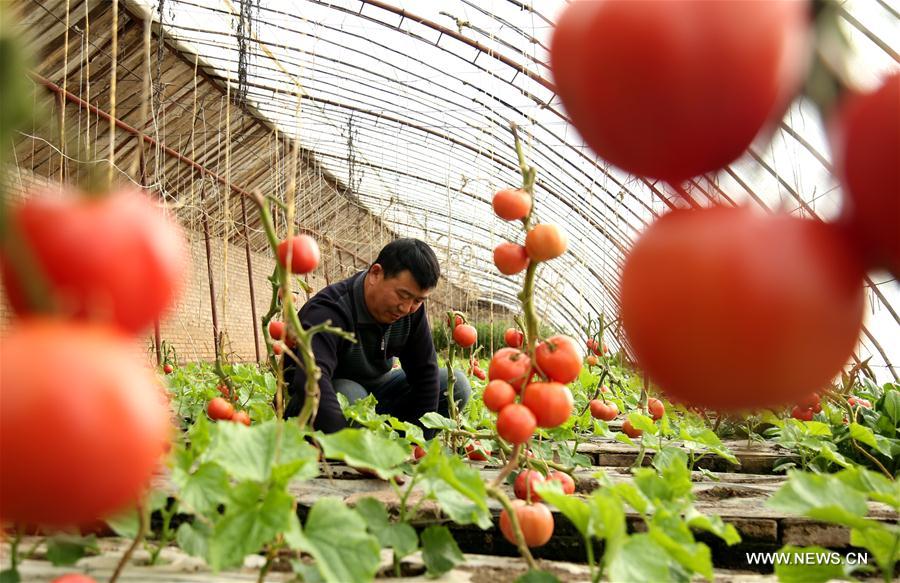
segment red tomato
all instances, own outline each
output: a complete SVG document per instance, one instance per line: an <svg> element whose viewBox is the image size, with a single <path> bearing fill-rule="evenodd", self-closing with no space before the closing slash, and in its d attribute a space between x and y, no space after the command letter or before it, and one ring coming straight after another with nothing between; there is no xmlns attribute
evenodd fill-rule
<svg viewBox="0 0 900 583"><path fill-rule="evenodd" d="M488 375L489 379L507 381L519 393L530 379L532 374L530 358L524 353L517 349L508 347L497 350L489 363Z"/></svg>
<svg viewBox="0 0 900 583"><path fill-rule="evenodd" d="M521 500L513 500L512 505L517 517L527 547L538 547L547 543L553 535L554 523L551 511L543 503L529 504ZM517 544L511 521L507 512L504 508L500 513L499 522L500 530L506 539L513 544Z"/></svg>
<svg viewBox="0 0 900 583"><path fill-rule="evenodd" d="M592 417L605 421L610 421L614 419L618 416L618 409L614 402L604 402L594 398L589 404Z"/></svg>
<svg viewBox="0 0 900 583"><path fill-rule="evenodd" d="M281 355L283 351L283 347L282 343L278 342L274 342L272 346L272 350L275 355Z"/></svg>
<svg viewBox="0 0 900 583"><path fill-rule="evenodd" d="M811 409L804 408L797 406L793 406L791 413L791 417L799 420L808 421L812 421L814 414Z"/></svg>
<svg viewBox="0 0 900 583"><path fill-rule="evenodd" d="M418 445L415 445L413 451L414 457L417 461L426 455L427 455L427 453L425 449Z"/></svg>
<svg viewBox="0 0 900 583"><path fill-rule="evenodd" d="M452 334L455 342L460 346L464 348L474 345L477 340L477 330L472 326L468 324L462 324L455 327Z"/></svg>
<svg viewBox="0 0 900 583"><path fill-rule="evenodd" d="M668 394L687 404L726 411L779 406L797 400L827 383L849 359L861 329L864 302L861 264L846 246L834 225L778 214L768 216L745 207L670 212L653 223L635 243L623 268L620 291L622 324L640 365Z"/></svg>
<svg viewBox="0 0 900 583"><path fill-rule="evenodd" d="M86 575L80 574L67 574L57 578L52 581L52 583L97 583L96 580Z"/></svg>
<svg viewBox="0 0 900 583"><path fill-rule="evenodd" d="M142 497L169 441L172 427L163 389L153 371L140 364L132 339L107 326L74 321L25 319L14 322L0 342L0 515L6 521L28 525L40 524L49 527L91 525L99 518L127 508Z"/></svg>
<svg viewBox="0 0 900 583"><path fill-rule="evenodd" d="M227 385L222 384L218 384L216 388L225 399L230 399L230 392L227 386Z"/></svg>
<svg viewBox="0 0 900 583"><path fill-rule="evenodd" d="M598 359L595 355L591 354L586 357L585 361L588 366L596 366L598 363Z"/></svg>
<svg viewBox="0 0 900 583"><path fill-rule="evenodd" d="M287 257L290 240L291 258L291 263L290 272L296 274L305 274L314 270L317 266L320 260L320 251L316 240L308 235L303 234L294 236L289 240L286 239L280 242L277 248L277 253L279 262L283 267L287 268Z"/></svg>
<svg viewBox="0 0 900 583"><path fill-rule="evenodd" d="M170 363L169 365L168 363L163 366L163 370L165 374L170 374L174 372L174 368Z"/></svg>
<svg viewBox="0 0 900 583"><path fill-rule="evenodd" d="M806 396L805 396L798 401L797 404L800 408L807 409L814 409L817 407L821 408L820 402L821 398L819 394L814 392Z"/></svg>
<svg viewBox="0 0 900 583"><path fill-rule="evenodd" d="M458 314L454 316L453 323L452 323L450 318L448 317L446 321L448 327L454 328L458 326L464 322L463 318L459 315Z"/></svg>
<svg viewBox="0 0 900 583"><path fill-rule="evenodd" d="M665 407L661 401L655 398L648 398L648 411L653 420L657 420L661 419L665 412Z"/></svg>
<svg viewBox="0 0 900 583"><path fill-rule="evenodd" d="M559 471L553 471L548 474L546 480L549 481L554 480L560 482L564 493L571 496L575 491L575 483L573 478L567 473Z"/></svg>
<svg viewBox="0 0 900 583"><path fill-rule="evenodd" d="M501 380L491 380L485 388L483 395L483 401L486 407L491 411L498 412L508 405L514 402L516 394L515 390L508 382Z"/></svg>
<svg viewBox="0 0 900 583"><path fill-rule="evenodd" d="M514 482L514 494L517 499L529 502L538 502L542 499L535 491L535 487L545 481L544 476L539 472L534 470L526 469L519 473Z"/></svg>
<svg viewBox="0 0 900 583"><path fill-rule="evenodd" d="M590 147L603 158L630 173L677 183L696 175L716 171L741 155L764 126L776 123L802 83L810 50L810 4L791 0L768 0L764 2L699 2L692 0L640 2L583 1L571 3L559 18L551 40L550 61L557 92L573 124Z"/></svg>
<svg viewBox="0 0 900 583"><path fill-rule="evenodd" d="M530 260L526 249L524 246L509 242L504 242L499 244L495 247L493 255L495 265L500 272L505 275L514 275L524 270L528 267Z"/></svg>
<svg viewBox="0 0 900 583"><path fill-rule="evenodd" d="M591 338L586 341L586 345L588 349L595 355L599 356L601 355L600 346L599 342L595 339Z"/></svg>
<svg viewBox="0 0 900 583"><path fill-rule="evenodd" d="M490 449L483 446L480 441L476 440L466 445L467 456L470 460L477 461L487 461L491 451Z"/></svg>
<svg viewBox="0 0 900 583"><path fill-rule="evenodd" d="M241 423L247 426L251 426L251 419L248 413L244 411L235 411L233 415L230 420L236 423Z"/></svg>
<svg viewBox="0 0 900 583"><path fill-rule="evenodd" d="M11 209L9 218L16 226L34 261L33 267L38 270L48 285L49 297L62 315L111 323L128 332L137 333L146 329L171 306L183 287L188 265L187 246L181 228L162 213L156 204L137 189L124 188L103 197L85 198L79 193L68 193L62 198L39 194ZM4 285L10 305L19 316L31 312L20 280L5 256L2 262Z"/></svg>
<svg viewBox="0 0 900 583"><path fill-rule="evenodd" d="M514 348L521 348L524 341L524 336L523 332L515 328L508 328L504 334L504 339L507 346Z"/></svg>
<svg viewBox="0 0 900 583"><path fill-rule="evenodd" d="M871 404L868 400L858 397L852 396L847 399L849 405L853 406L857 406L867 408L871 408Z"/></svg>
<svg viewBox="0 0 900 583"><path fill-rule="evenodd" d="M900 213L900 109L900 73L895 73L886 79L880 88L872 93L851 96L843 104L832 127L832 143L836 168L845 188L845 202L842 221L849 227L855 241L871 268L886 268L900 280L900 229L897 224Z"/></svg>
<svg viewBox="0 0 900 583"><path fill-rule="evenodd" d="M214 420L231 420L235 413L233 405L221 397L215 397L208 402L207 412L210 418Z"/></svg>
<svg viewBox="0 0 900 583"><path fill-rule="evenodd" d="M520 404L513 403L508 405L501 410L498 416L496 426L498 434L506 441L513 444L518 444L525 443L534 433L536 426L536 421L535 416L529 408Z"/></svg>
<svg viewBox="0 0 900 583"><path fill-rule="evenodd" d="M574 339L563 335L555 335L537 345L535 352L535 359L539 370L552 381L564 384L571 382L577 378L581 369L581 358L577 351Z"/></svg>
<svg viewBox="0 0 900 583"><path fill-rule="evenodd" d="M525 191L518 189L505 189L497 192L493 197L492 204L494 212L501 218L507 220L513 220L524 219L528 214L531 209L532 203L531 196Z"/></svg>
<svg viewBox="0 0 900 583"><path fill-rule="evenodd" d="M525 247L530 260L538 262L550 260L560 256L567 250L567 237L556 224L548 223L535 225L526 235Z"/></svg>
<svg viewBox="0 0 900 583"><path fill-rule="evenodd" d="M569 389L560 383L552 382L536 382L528 385L525 389L522 403L533 412L539 427L548 428L556 427L564 423L571 415L574 405L573 397Z"/></svg>
<svg viewBox="0 0 900 583"><path fill-rule="evenodd" d="M275 320L270 320L268 325L268 329L270 337L274 340L283 340L285 332L285 326L284 322L279 321Z"/></svg>
<svg viewBox="0 0 900 583"><path fill-rule="evenodd" d="M630 420L626 418L622 425L622 432L628 436L633 439L641 436L643 432L641 429L634 428Z"/></svg>
<svg viewBox="0 0 900 583"><path fill-rule="evenodd" d="M486 374L482 369L478 367L474 367L473 372L474 376L481 380L485 380L486 378Z"/></svg>

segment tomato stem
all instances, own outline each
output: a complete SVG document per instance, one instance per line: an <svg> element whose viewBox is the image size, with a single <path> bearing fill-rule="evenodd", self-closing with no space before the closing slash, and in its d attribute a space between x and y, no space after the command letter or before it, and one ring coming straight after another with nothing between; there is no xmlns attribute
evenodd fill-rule
<svg viewBox="0 0 900 583"><path fill-rule="evenodd" d="M499 487L507 476L519 465L519 454L522 444L515 444L510 455L508 463L502 468L500 472L491 483L491 487Z"/></svg>
<svg viewBox="0 0 900 583"><path fill-rule="evenodd" d="M131 544L120 559L108 583L115 583L130 560L131 556L144 538L148 524L147 509L144 503L140 502L137 506L137 510L139 523L137 534Z"/></svg>

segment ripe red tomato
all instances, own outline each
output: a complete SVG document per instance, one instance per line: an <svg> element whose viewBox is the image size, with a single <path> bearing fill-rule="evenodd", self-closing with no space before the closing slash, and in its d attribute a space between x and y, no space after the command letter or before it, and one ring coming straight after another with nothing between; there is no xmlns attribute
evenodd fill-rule
<svg viewBox="0 0 900 583"><path fill-rule="evenodd" d="M422 447L418 445L415 445L413 451L414 457L417 461L423 457L427 454L426 450Z"/></svg>
<svg viewBox="0 0 900 583"><path fill-rule="evenodd" d="M231 420L235 413L233 405L221 397L215 397L208 402L207 412L210 418L214 420Z"/></svg>
<svg viewBox="0 0 900 583"><path fill-rule="evenodd" d="M832 126L832 145L836 169L845 188L845 203L841 220L849 229L869 267L887 269L900 280L900 229L897 224L900 213L900 109L900 73L895 73L886 79L880 88L873 92L849 97L842 105Z"/></svg>
<svg viewBox="0 0 900 583"><path fill-rule="evenodd" d="M542 501L540 497L535 491L535 487L545 481L544 476L539 472L534 470L526 469L519 473L514 482L514 494L517 499L529 502L537 502Z"/></svg>
<svg viewBox="0 0 900 583"><path fill-rule="evenodd" d="M222 384L218 384L216 388L225 399L230 399L230 392L227 386L227 385Z"/></svg>
<svg viewBox="0 0 900 583"><path fill-rule="evenodd" d="M38 270L48 285L48 293L61 315L111 323L130 333L137 333L146 329L171 306L183 287L188 265L187 246L181 228L171 220L142 192L129 188L123 188L103 197L85 198L80 193L70 192L61 198L39 193L11 210L9 220L15 224L34 261L33 267ZM5 256L2 262L4 285L11 308L19 315L31 313L21 281Z"/></svg>
<svg viewBox="0 0 900 583"><path fill-rule="evenodd" d="M525 389L522 403L533 412L539 427L548 428L556 427L564 423L570 416L574 406L573 396L567 387L559 383L553 382L536 382L528 385Z"/></svg>
<svg viewBox="0 0 900 583"><path fill-rule="evenodd" d="M504 334L504 339L507 346L514 348L521 348L524 341L524 336L523 332L515 328L508 328Z"/></svg>
<svg viewBox="0 0 900 583"><path fill-rule="evenodd" d="M508 347L497 350L489 363L488 376L490 380L502 380L507 382L519 393L532 376L531 360L526 354L517 349Z"/></svg>
<svg viewBox="0 0 900 583"><path fill-rule="evenodd" d="M633 439L641 436L643 432L641 429L634 428L630 420L626 418L622 425L622 432L628 436Z"/></svg>
<svg viewBox="0 0 900 583"><path fill-rule="evenodd" d="M172 365L167 363L163 366L163 370L166 375L170 374L174 372L174 368Z"/></svg>
<svg viewBox="0 0 900 583"><path fill-rule="evenodd" d="M525 191L518 189L505 189L497 192L493 197L492 204L494 212L501 218L507 220L513 220L524 219L531 210L532 202L531 196Z"/></svg>
<svg viewBox="0 0 900 583"><path fill-rule="evenodd" d="M270 337L274 340L283 340L285 332L285 326L284 322L276 320L270 320L268 325L268 329Z"/></svg>
<svg viewBox="0 0 900 583"><path fill-rule="evenodd" d="M483 401L486 407L491 411L498 412L508 405L514 402L516 394L516 390L511 385L505 381L499 379L490 381L486 387L483 394Z"/></svg>
<svg viewBox="0 0 900 583"><path fill-rule="evenodd" d="M477 330L472 326L468 324L460 324L454 328L452 336L455 342L460 346L464 348L474 345L477 340Z"/></svg>
<svg viewBox="0 0 900 583"><path fill-rule="evenodd" d="M564 493L571 496L575 491L575 483L573 478L567 473L560 471L551 471L548 475L546 479L548 481L554 480L560 482Z"/></svg>
<svg viewBox="0 0 900 583"><path fill-rule="evenodd" d="M448 317L446 321L448 327L454 328L458 326L464 322L463 318L459 315L458 314L453 317L453 322L450 321L452 320Z"/></svg>
<svg viewBox="0 0 900 583"><path fill-rule="evenodd" d="M718 208L671 212L654 222L635 243L623 268L620 291L622 324L642 368L671 396L691 405L726 411L779 406L793 402L826 384L849 359L861 328L864 303L861 266L833 225L779 214L767 215L745 208Z"/></svg>
<svg viewBox="0 0 900 583"><path fill-rule="evenodd" d="M595 339L591 338L586 341L586 345L588 349L595 355L599 356L601 355L600 346L599 342Z"/></svg>
<svg viewBox="0 0 900 583"><path fill-rule="evenodd" d="M800 420L807 421L811 421L814 416L813 410L807 408L803 408L799 406L793 406L791 413L791 417Z"/></svg>
<svg viewBox="0 0 900 583"><path fill-rule="evenodd" d="M592 417L605 421L610 421L616 418L619 412L615 403L609 402L604 402L594 398L589 404Z"/></svg>
<svg viewBox="0 0 900 583"><path fill-rule="evenodd" d="M524 246L509 242L504 242L499 244L495 247L493 255L495 265L500 272L505 275L514 275L524 270L528 267L530 260L526 249Z"/></svg>
<svg viewBox="0 0 900 583"><path fill-rule="evenodd" d="M810 49L810 3L791 0L769 0L765 2L698 2L691 0L645 2L572 2L560 16L551 40L550 61L556 88L567 113L585 141L601 157L632 174L678 183L697 175L718 170L741 155L764 126L774 124L802 84Z"/></svg>
<svg viewBox="0 0 900 583"><path fill-rule="evenodd" d="M867 408L872 408L871 404L868 400L858 397L852 396L847 399L849 405L853 406L857 406Z"/></svg>
<svg viewBox="0 0 900 583"><path fill-rule="evenodd" d="M648 411L653 420L657 420L661 419L665 412L665 407L661 401L655 398L648 398Z"/></svg>
<svg viewBox="0 0 900 583"><path fill-rule="evenodd" d="M821 411L821 398L819 394L814 392L802 398L797 402L797 406L804 409L811 409L815 412Z"/></svg>
<svg viewBox="0 0 900 583"><path fill-rule="evenodd" d="M292 254L290 272L296 274L305 274L314 270L317 266L320 260L320 251L316 240L308 235L302 234L294 236L289 240L285 239L278 244L277 251L279 262L283 267L287 268L287 256L289 248L289 241Z"/></svg>
<svg viewBox="0 0 900 583"><path fill-rule="evenodd" d="M503 408L499 413L496 425L498 435L511 444L518 444L525 443L534 433L536 426L536 420L535 416L529 408L520 404L512 403Z"/></svg>
<svg viewBox="0 0 900 583"><path fill-rule="evenodd" d="M57 578L52 581L52 583L97 583L96 580L86 575L80 574L67 574Z"/></svg>
<svg viewBox="0 0 900 583"><path fill-rule="evenodd" d="M246 411L235 411L233 415L230 420L236 423L241 423L247 426L251 426L251 419L249 415Z"/></svg>
<svg viewBox="0 0 900 583"><path fill-rule="evenodd" d="M577 351L575 340L565 335L557 335L549 338L537 345L535 352L536 363L541 372L551 380L564 384L571 382L577 378L581 370L581 358Z"/></svg>
<svg viewBox="0 0 900 583"><path fill-rule="evenodd" d="M490 449L482 445L480 441L476 440L466 445L467 456L470 460L477 461L487 461L491 451Z"/></svg>
<svg viewBox="0 0 900 583"><path fill-rule="evenodd" d="M164 393L155 373L138 361L132 340L108 326L82 322L44 319L22 319L13 324L0 342L0 513L5 522L58 527L92 525L97 519L135 504L144 493L169 441L172 427Z"/></svg>
<svg viewBox="0 0 900 583"><path fill-rule="evenodd" d="M283 351L283 347L282 343L278 342L274 342L272 345L272 350L275 355L281 355Z"/></svg>
<svg viewBox="0 0 900 583"><path fill-rule="evenodd" d="M553 259L562 255L567 249L567 237L563 231L555 224L550 223L536 224L526 235L525 247L530 260L538 262Z"/></svg>
<svg viewBox="0 0 900 583"><path fill-rule="evenodd" d="M481 380L485 380L486 376L485 372L481 368L476 366L477 367L474 367L472 373L473 371L474 376Z"/></svg>
<svg viewBox="0 0 900 583"><path fill-rule="evenodd" d="M538 547L547 543L553 535L554 523L551 511L543 503L528 504L522 500L513 500L512 505L517 517L527 547ZM507 512L504 508L500 513L499 522L500 529L504 537L512 544L517 544L511 522Z"/></svg>

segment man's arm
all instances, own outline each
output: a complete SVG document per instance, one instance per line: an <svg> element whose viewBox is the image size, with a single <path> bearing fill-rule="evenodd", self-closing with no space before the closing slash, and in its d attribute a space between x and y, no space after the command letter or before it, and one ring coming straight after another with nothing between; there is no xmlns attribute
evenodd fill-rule
<svg viewBox="0 0 900 583"><path fill-rule="evenodd" d="M431 330L423 305L418 312L413 315L412 327L406 344L399 356L411 388L409 406L417 424L422 415L437 410L439 398L439 387L437 357L433 342Z"/></svg>
<svg viewBox="0 0 900 583"><path fill-rule="evenodd" d="M319 382L320 400L313 427L326 433L333 433L347 426L332 383L333 374L337 364L338 347L342 339L336 335L321 331L313 337L312 348L316 363L322 373ZM306 373L303 366L292 362L294 369L289 388L290 399L285 410L285 417L298 416L305 402L306 386ZM340 314L326 306L308 305L300 314L300 320L304 329L331 319L332 325L347 330L349 325Z"/></svg>

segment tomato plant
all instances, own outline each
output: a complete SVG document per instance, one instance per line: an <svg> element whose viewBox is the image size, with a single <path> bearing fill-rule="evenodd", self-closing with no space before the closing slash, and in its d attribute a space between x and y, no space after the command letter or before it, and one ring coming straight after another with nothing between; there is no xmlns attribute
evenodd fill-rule
<svg viewBox="0 0 900 583"><path fill-rule="evenodd" d="M525 248L528 256L530 260L539 262L553 259L562 255L567 250L567 237L563 231L555 224L550 223L536 224L526 235Z"/></svg>
<svg viewBox="0 0 900 583"><path fill-rule="evenodd" d="M553 535L554 523L552 514L547 506L541 503L529 504L522 500L513 500L512 505L521 529L527 547L538 547L547 543ZM511 543L516 544L511 522L507 512L505 508L500 512L499 522L500 530L506 539Z"/></svg>
<svg viewBox="0 0 900 583"><path fill-rule="evenodd" d="M673 211L654 222L635 243L623 268L620 291L622 324L640 364L668 395L691 405L727 410L778 406L794 402L827 383L849 359L861 328L863 312L862 266L833 225L781 214L765 215L744 207L732 208L717 207L698 211Z"/></svg>
<svg viewBox="0 0 900 583"><path fill-rule="evenodd" d="M508 405L514 402L516 395L516 391L510 384L505 381L497 379L498 380L491 380L486 387L483 393L482 398L485 405L490 411L498 412Z"/></svg>
<svg viewBox="0 0 900 583"><path fill-rule="evenodd" d="M842 220L849 228L854 241L859 247L869 266L889 269L895 277L900 278L900 230L897 223L900 216L900 104L900 73L894 73L875 91L863 94L853 94L845 100L832 123L832 144L837 173L841 177L845 191Z"/></svg>
<svg viewBox="0 0 900 583"><path fill-rule="evenodd" d="M551 381L566 384L576 379L581 371L581 358L577 351L575 342L572 338L562 335L557 335L547 339L535 347L535 360L538 367Z"/></svg>
<svg viewBox="0 0 900 583"><path fill-rule="evenodd" d="M505 220L514 220L523 219L527 216L531 209L532 202L531 197L528 193L520 189L506 189L496 192L492 200L492 206L495 213L501 218Z"/></svg>
<svg viewBox="0 0 900 583"><path fill-rule="evenodd" d="M524 336L523 332L515 328L507 328L504 334L504 339L507 346L513 348L521 348L524 341Z"/></svg>
<svg viewBox="0 0 900 583"><path fill-rule="evenodd" d="M279 262L283 267L287 268L287 256L290 245L291 255L291 265L290 272L296 274L305 274L311 272L317 267L320 260L320 251L316 240L308 235L301 234L282 241L277 248L277 253Z"/></svg>
<svg viewBox="0 0 900 583"><path fill-rule="evenodd" d="M496 424L497 432L503 439L510 443L515 444L525 443L533 435L537 422L535 416L529 408L520 404L512 403L503 408L499 413Z"/></svg>
<svg viewBox="0 0 900 583"><path fill-rule="evenodd" d="M559 426L569 418L572 412L574 404L573 396L567 387L557 382L536 382L528 385L525 389L522 403L534 413L538 427L551 428Z"/></svg>
<svg viewBox="0 0 900 583"><path fill-rule="evenodd" d="M35 262L34 266L48 286L49 298L62 316L110 322L128 332L138 333L152 325L174 301L183 286L188 264L187 247L181 228L161 213L158 207L142 192L129 188L123 188L101 197L87 197L83 193L70 191L60 198L38 193L10 211L10 216ZM10 306L19 316L32 312L20 274L14 273L6 257L2 262L4 285Z"/></svg>
<svg viewBox="0 0 900 583"><path fill-rule="evenodd" d="M93 523L97 519L136 503L144 492L169 441L171 428L165 395L154 374L136 360L133 346L119 334L105 326L71 321L32 319L18 321L3 338L0 356L0 473L4 484L0 490L0 514L4 520L27 525L62 527Z"/></svg>
<svg viewBox="0 0 900 583"><path fill-rule="evenodd" d="M502 242L495 247L493 254L495 265L500 272L505 275L514 275L526 269L530 261L528 253L524 246L509 242Z"/></svg>
<svg viewBox="0 0 900 583"><path fill-rule="evenodd" d="M802 83L810 50L810 3L790 0L771 0L764 2L701 2L677 0L653 3L651 7L641 2L572 2L560 16L551 40L550 63L558 94L575 127L594 152L626 172L676 183L697 175L718 170L741 155L764 126L776 123Z"/></svg>
<svg viewBox="0 0 900 583"><path fill-rule="evenodd" d="M461 347L466 348L474 345L477 340L477 331L474 326L467 324L460 324L454 328L452 335L455 342Z"/></svg>
<svg viewBox="0 0 900 583"><path fill-rule="evenodd" d="M502 380L507 382L519 393L532 376L531 359L525 354L517 349L506 347L496 351L491 359L488 370L488 377L492 380Z"/></svg>

